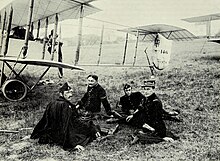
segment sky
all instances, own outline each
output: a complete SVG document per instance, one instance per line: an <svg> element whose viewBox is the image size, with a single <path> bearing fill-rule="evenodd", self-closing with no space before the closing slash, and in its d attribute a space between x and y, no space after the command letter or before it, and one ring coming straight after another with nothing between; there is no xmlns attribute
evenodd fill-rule
<svg viewBox="0 0 220 161"><path fill-rule="evenodd" d="M180 23L180 19L188 17L204 15L212 13L220 12L220 4L219 0L181 0L183 1L175 0L98 0L92 3L92 4L103 10L100 12L93 15L92 16L105 19L111 21L118 22L132 26L140 25L140 24L144 25L150 23L171 23L178 24Z"/></svg>
<svg viewBox="0 0 220 161"><path fill-rule="evenodd" d="M172 25L180 27L185 28L191 32L196 35L202 35L206 34L206 28L204 23L196 24L186 22L181 20L182 19L197 16L207 15L209 14L220 13L220 0L208 0L210 1L204 0L171 0L97 0L91 3L91 4L98 8L100 8L102 11L96 13L89 16L89 17L110 22L127 26L132 27L154 24L165 24ZM212 34L215 34L220 31L220 21L213 21L211 27L212 25ZM98 25L94 22L84 20L84 26L96 26ZM112 26L109 28L123 28L123 26ZM90 31L87 28L86 31Z"/></svg>
<svg viewBox="0 0 220 161"><path fill-rule="evenodd" d="M90 16L96 18L114 22L130 26L138 26L158 23L167 24L173 25L189 29L194 31L196 26L182 20L180 19L191 17L204 15L216 13L220 13L220 1L218 0L160 0L98 0L92 3L92 4L99 8L103 10L103 11L97 13ZM196 27L200 27L197 24Z"/></svg>
<svg viewBox="0 0 220 161"><path fill-rule="evenodd" d="M201 35L205 30L204 24L191 24L180 19L186 18L216 13L220 13L220 0L97 0L91 3L91 4L98 8L103 10L87 17L106 21L131 27L154 24L165 24L172 25L185 28L187 29L196 35ZM64 35L69 36L73 35L78 32L77 25L79 24L78 20L72 21L68 21L62 22L62 25L65 30ZM88 19L84 19L83 24L85 26L92 27L99 26L101 29L101 22L93 21ZM213 21L212 28L213 33L220 31L219 24ZM0 0L0 7L4 5L5 2L8 2L8 0ZM116 25L109 28L122 28L123 26ZM89 28L85 30L89 32Z"/></svg>

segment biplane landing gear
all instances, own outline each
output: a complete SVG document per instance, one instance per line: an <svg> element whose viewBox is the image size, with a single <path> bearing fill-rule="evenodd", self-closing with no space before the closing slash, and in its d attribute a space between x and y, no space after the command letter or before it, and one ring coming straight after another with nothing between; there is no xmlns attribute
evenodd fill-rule
<svg viewBox="0 0 220 161"><path fill-rule="evenodd" d="M6 98L11 101L16 101L21 100L26 96L27 92L27 86L22 82L18 80L13 79L9 80L5 81L5 82L2 87L2 90L3 94L5 97Z"/></svg>

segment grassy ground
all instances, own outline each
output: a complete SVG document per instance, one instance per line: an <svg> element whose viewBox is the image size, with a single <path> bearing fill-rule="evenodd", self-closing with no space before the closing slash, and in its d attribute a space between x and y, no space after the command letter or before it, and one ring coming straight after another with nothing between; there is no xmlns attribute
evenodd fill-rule
<svg viewBox="0 0 220 161"><path fill-rule="evenodd" d="M180 117L184 122L178 123L167 121L166 124L169 129L181 139L172 143L163 142L158 144L140 144L130 145L131 135L135 130L127 126L120 127L119 132L112 137L108 139L100 141L95 141L88 145L83 152L68 152L57 146L39 145L36 141L28 139L26 136L31 135L32 129L26 129L20 130L18 134L4 133L0 133L0 160L84 160L104 160L108 161L119 160L174 160L214 160L212 161L220 160L220 130L219 126L220 122L219 112L220 102L219 98L220 80L220 76L219 72L220 66L220 47L215 44L206 44L203 51L200 50L205 42L199 41L193 42L180 42L174 44L172 56L170 64L165 70L157 72L157 92L163 103L165 108L170 109L180 109ZM61 81L57 77L57 70L51 70L45 78L53 79L55 83L50 85L39 86L32 92L21 102L9 102L2 97L0 99L0 129L18 130L22 128L27 128L34 127L41 117L48 102L56 98L57 93L58 84L68 80L74 90L74 96L71 102L75 102L82 96L86 89L86 76L91 73L95 73L99 75L100 83L107 91L109 100L113 109L118 99L123 93L122 88L124 83L129 82L134 82L134 89L138 91L138 87L150 74L149 69L141 67L136 68L98 67L85 67L85 71L81 72L65 70L65 76ZM30 68L26 74L30 77L29 83L36 78L42 68ZM71 55L67 55L65 60L70 61ZM73 50L67 48L63 51ZM113 57L111 53L108 59ZM141 53L141 49L139 49L139 56ZM106 52L111 50L106 48ZM88 57L91 60L93 56Z"/></svg>

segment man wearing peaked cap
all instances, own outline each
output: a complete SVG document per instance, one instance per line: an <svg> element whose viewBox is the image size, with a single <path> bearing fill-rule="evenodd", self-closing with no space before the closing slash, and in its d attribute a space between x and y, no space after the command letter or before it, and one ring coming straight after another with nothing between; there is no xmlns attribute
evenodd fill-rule
<svg viewBox="0 0 220 161"><path fill-rule="evenodd" d="M142 118L145 118L143 126L143 130L141 134L137 135L141 141L148 142L148 143L164 141L172 141L177 138L170 131L168 134L164 121L164 119L171 118L172 115L176 115L179 113L172 112L168 112L163 109L161 100L158 97L155 93L155 80L150 79L150 80L143 81L145 82L141 85L141 92L146 98L143 103L142 106L142 113L146 115L146 116ZM173 121L179 120L177 119L173 119ZM143 133L146 133L146 135L144 134Z"/></svg>
<svg viewBox="0 0 220 161"><path fill-rule="evenodd" d="M66 82L59 88L59 92L61 92L62 94L62 92L70 90L71 88L67 82Z"/></svg>
<svg viewBox="0 0 220 161"><path fill-rule="evenodd" d="M66 81L59 89L59 93L60 97L65 99L69 101L70 101L71 97L73 96L72 93L72 89L68 84Z"/></svg>
<svg viewBox="0 0 220 161"><path fill-rule="evenodd" d="M83 150L83 147L96 138L100 136L100 126L94 125L92 121L88 122L85 122L80 119L78 112L75 106L69 101L72 96L71 88L68 83L64 83L59 89L59 97L55 100L51 101L47 106L43 116L39 122L34 129L31 135L31 139L39 139L39 143L45 144L50 143L54 143L59 145L63 147L64 149L75 148L79 150Z"/></svg>
<svg viewBox="0 0 220 161"><path fill-rule="evenodd" d="M145 83L140 86L144 88L145 87L152 87L154 90L155 86L155 82L156 84L155 80L146 80L143 82Z"/></svg>

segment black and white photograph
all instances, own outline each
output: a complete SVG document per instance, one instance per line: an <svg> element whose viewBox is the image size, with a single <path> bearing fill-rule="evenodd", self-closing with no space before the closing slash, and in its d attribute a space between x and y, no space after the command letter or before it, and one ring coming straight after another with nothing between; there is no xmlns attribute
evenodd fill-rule
<svg viewBox="0 0 220 161"><path fill-rule="evenodd" d="M0 0L0 161L220 161L220 15L220 0L186 0L182 1L172 0Z"/></svg>

